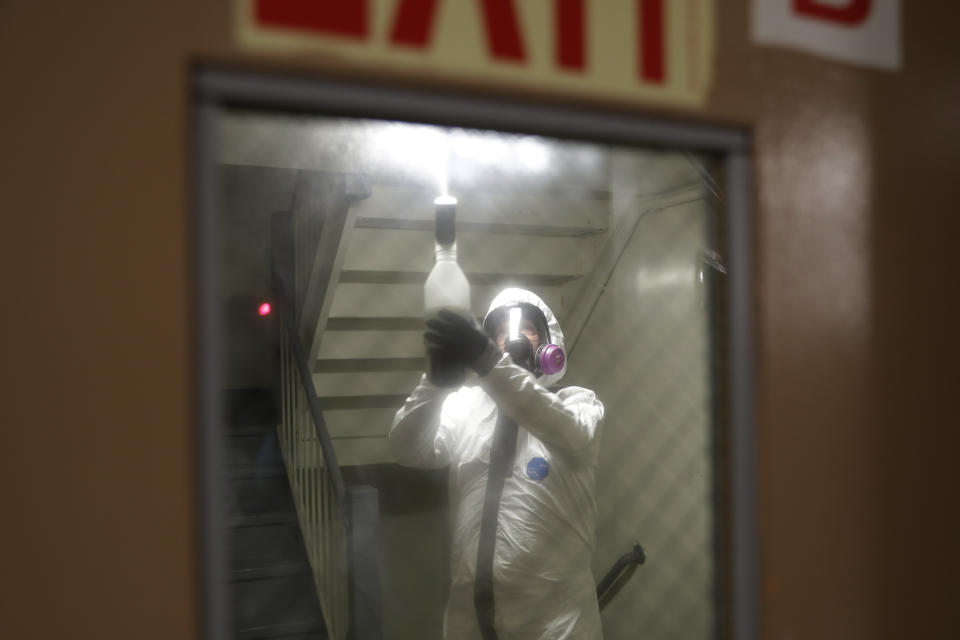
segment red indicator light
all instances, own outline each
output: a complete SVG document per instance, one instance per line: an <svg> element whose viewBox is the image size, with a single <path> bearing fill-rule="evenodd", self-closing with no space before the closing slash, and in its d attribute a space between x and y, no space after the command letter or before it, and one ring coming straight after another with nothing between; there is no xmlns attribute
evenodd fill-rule
<svg viewBox="0 0 960 640"><path fill-rule="evenodd" d="M258 311L260 316L265 316L270 314L272 309L270 304L264 301L259 307Z"/></svg>

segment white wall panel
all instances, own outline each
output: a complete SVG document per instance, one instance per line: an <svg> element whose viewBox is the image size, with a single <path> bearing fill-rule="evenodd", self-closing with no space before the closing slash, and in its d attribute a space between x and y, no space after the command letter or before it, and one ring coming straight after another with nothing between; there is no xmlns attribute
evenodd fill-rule
<svg viewBox="0 0 960 640"><path fill-rule="evenodd" d="M642 543L650 559L602 613L607 638L712 638L714 627L714 578L710 391L711 387L707 313L697 276L698 253L706 241L708 206L702 201L679 204L646 214L640 221L605 288L571 358L566 382L594 389L607 408L597 476L599 516L594 571L598 577L637 540Z"/></svg>

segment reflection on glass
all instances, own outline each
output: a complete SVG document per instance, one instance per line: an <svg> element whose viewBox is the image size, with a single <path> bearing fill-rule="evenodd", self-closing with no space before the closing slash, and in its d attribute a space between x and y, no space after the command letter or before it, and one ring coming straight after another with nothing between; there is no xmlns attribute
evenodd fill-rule
<svg viewBox="0 0 960 640"><path fill-rule="evenodd" d="M309 117L234 111L218 122L226 427L225 436L231 603L236 637L276 634L345 637L348 627L366 624L388 638L443 638L445 613L448 638L475 637L485 615L508 634L538 639L547 628L589 638L600 627L607 638L709 638L718 635L714 446L712 355L716 206L710 158L536 136L375 120ZM456 258L469 280L472 315L432 313L427 345L459 363L468 377L461 388L437 388L425 379L424 282L435 261L434 202L440 195L456 198ZM641 567L622 566L598 601L596 583L639 541L651 558ZM510 308L517 309L517 330L509 329ZM494 614L485 602L491 575Z"/></svg>

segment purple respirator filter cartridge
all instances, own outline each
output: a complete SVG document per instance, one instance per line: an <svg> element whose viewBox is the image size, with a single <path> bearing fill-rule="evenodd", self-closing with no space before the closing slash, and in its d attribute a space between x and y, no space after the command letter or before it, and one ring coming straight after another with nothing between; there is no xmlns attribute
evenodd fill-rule
<svg viewBox="0 0 960 640"><path fill-rule="evenodd" d="M552 375L560 372L563 368L565 361L565 355L563 349L557 345L553 344L547 344L540 348L538 355L540 371L545 375Z"/></svg>

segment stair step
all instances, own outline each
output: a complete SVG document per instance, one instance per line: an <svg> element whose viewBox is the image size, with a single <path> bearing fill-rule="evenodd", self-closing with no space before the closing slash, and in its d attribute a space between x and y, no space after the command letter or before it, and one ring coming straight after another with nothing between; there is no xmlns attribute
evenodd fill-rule
<svg viewBox="0 0 960 640"><path fill-rule="evenodd" d="M228 468L224 470L224 478L227 480L239 480L286 477L286 471L284 467L280 465L263 466L253 465L244 465Z"/></svg>
<svg viewBox="0 0 960 640"><path fill-rule="evenodd" d="M230 427L224 434L225 437L244 437L269 436L276 433L276 427L271 425L272 426L250 426Z"/></svg>
<svg viewBox="0 0 960 640"><path fill-rule="evenodd" d="M372 333L368 331L351 332L342 330L336 336L322 341L317 354L317 360L364 358L420 358L424 356L423 328L422 324L417 330Z"/></svg>
<svg viewBox="0 0 960 640"><path fill-rule="evenodd" d="M405 395L354 395L352 396L328 396L319 398L321 409L326 410L378 409L390 408L396 409L402 406L407 396Z"/></svg>
<svg viewBox="0 0 960 640"><path fill-rule="evenodd" d="M293 504L286 472L283 466L259 467L254 465L224 469L223 498L228 517L270 513L293 508Z"/></svg>
<svg viewBox="0 0 960 640"><path fill-rule="evenodd" d="M413 371L423 371L426 365L425 358L346 358L322 360L317 360L314 367L314 373L351 372Z"/></svg>
<svg viewBox="0 0 960 640"><path fill-rule="evenodd" d="M489 234L467 233L457 232L458 263L467 274L495 272L507 273L570 274L578 273L584 244L593 239L570 237L552 237L525 235L498 235L492 240ZM396 231L389 229L373 229L353 228L350 235L350 245L342 266L344 270L379 271L428 271L434 265L435 237L433 231Z"/></svg>
<svg viewBox="0 0 960 640"><path fill-rule="evenodd" d="M306 564L301 563L280 569L239 572L232 571L238 578L229 582L232 609L233 629L271 629L285 625L321 620L323 616L317 596L314 577ZM265 637L256 635L251 631L246 637Z"/></svg>
<svg viewBox="0 0 960 640"><path fill-rule="evenodd" d="M426 276L421 273L422 279L415 282L386 284L380 283L338 283L328 320L344 317L357 318L422 318L424 305L423 289ZM480 316L484 313L495 296L507 285L534 288L555 313L562 316L568 303L573 299L567 289L578 284L583 278L573 280L560 286L535 287L531 284L505 277L498 284L482 284L471 280L471 309ZM423 330L422 322L415 321L403 328L419 331Z"/></svg>
<svg viewBox="0 0 960 640"><path fill-rule="evenodd" d="M602 227L588 226L567 226L522 224L457 221L457 233L479 233L494 234L527 235L546 237L580 237L605 233L607 229ZM436 223L431 219L406 219L371 217L358 217L355 222L355 228L378 229L388 229L404 231L433 231Z"/></svg>
<svg viewBox="0 0 960 640"><path fill-rule="evenodd" d="M282 466L282 455L280 451L275 428L243 427L229 430L224 435L224 466L229 469L238 469L254 467L265 467Z"/></svg>
<svg viewBox="0 0 960 640"><path fill-rule="evenodd" d="M244 526L234 527L228 530L230 566L235 576L245 576L247 571L282 565L306 564L308 560L299 524L295 517L290 520L278 523L272 518L268 521Z"/></svg>
<svg viewBox="0 0 960 640"><path fill-rule="evenodd" d="M320 640L328 637L322 620L316 619L281 624L272 626L268 626L237 629L235 633L236 640L257 640L263 638L286 638L293 640L311 638L315 640Z"/></svg>
<svg viewBox="0 0 960 640"><path fill-rule="evenodd" d="M424 319L420 317L406 317L395 316L391 317L332 317L327 322L326 331L400 331L413 330L424 331Z"/></svg>
<svg viewBox="0 0 960 640"><path fill-rule="evenodd" d="M224 420L227 426L227 434L237 429L268 425L275 421L279 412L276 393L273 389L253 388L243 388L239 389L226 389L221 396L223 404Z"/></svg>
<svg viewBox="0 0 960 640"><path fill-rule="evenodd" d="M525 188L510 190L502 183L496 188L455 188L454 195L458 197L457 214L458 231L476 225L487 224L548 227L556 229L577 228L606 228L610 215L610 194L604 179L597 183L595 175L593 183L580 185L577 189L569 188L569 177L562 187L542 185L532 191L530 182L525 180ZM435 191L416 187L403 187L373 184L371 197L354 205L359 219L380 219L426 223L433 229ZM585 177L581 172L574 179Z"/></svg>
<svg viewBox="0 0 960 640"><path fill-rule="evenodd" d="M319 396L380 395L408 395L419 382L422 372L418 371L390 371L384 372L337 373L315 373L313 376L315 388Z"/></svg>
<svg viewBox="0 0 960 640"><path fill-rule="evenodd" d="M571 273L539 274L515 274L469 272L465 273L469 282L475 285L485 285L516 286L527 288L532 288L548 286L559 286L580 278L582 274ZM414 284L423 285L428 275L428 271L392 270L370 270L346 269L341 271L339 284Z"/></svg>
<svg viewBox="0 0 960 640"><path fill-rule="evenodd" d="M298 519L295 511L279 511L277 512L272 512L252 514L239 514L231 516L227 521L227 528L239 528L272 525L281 525L298 523Z"/></svg>
<svg viewBox="0 0 960 640"><path fill-rule="evenodd" d="M312 573L309 564L303 563L287 563L275 565L240 569L232 569L230 572L230 581L236 582L303 575Z"/></svg>

